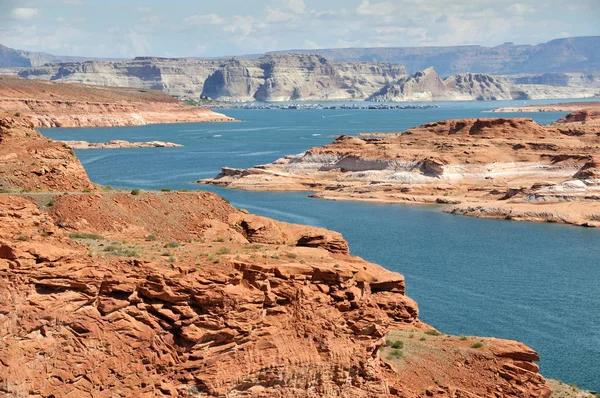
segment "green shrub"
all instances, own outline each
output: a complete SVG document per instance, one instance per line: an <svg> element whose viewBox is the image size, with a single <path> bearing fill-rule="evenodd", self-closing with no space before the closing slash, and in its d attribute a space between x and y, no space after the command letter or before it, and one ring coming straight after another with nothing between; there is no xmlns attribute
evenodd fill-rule
<svg viewBox="0 0 600 398"><path fill-rule="evenodd" d="M400 349L404 348L404 343L401 341L395 341L392 345L391 347L395 349Z"/></svg>
<svg viewBox="0 0 600 398"><path fill-rule="evenodd" d="M291 259L295 259L297 258L297 254L293 253L286 253L286 256Z"/></svg>
<svg viewBox="0 0 600 398"><path fill-rule="evenodd" d="M276 253L275 253L270 257L273 259L279 259L279 255Z"/></svg>
<svg viewBox="0 0 600 398"><path fill-rule="evenodd" d="M218 255L222 255L231 253L231 250L228 248L220 248L222 249L218 250L216 254Z"/></svg>
<svg viewBox="0 0 600 398"><path fill-rule="evenodd" d="M420 338L420 341L426 341L426 339L424 336Z"/></svg>
<svg viewBox="0 0 600 398"><path fill-rule="evenodd" d="M148 241L156 241L157 239L158 238L154 235L150 235L146 236L145 240Z"/></svg>
<svg viewBox="0 0 600 398"><path fill-rule="evenodd" d="M24 235L20 235L16 238L20 241L26 241L29 239Z"/></svg>
<svg viewBox="0 0 600 398"><path fill-rule="evenodd" d="M481 348L483 345L483 343L481 342L477 342L475 343L470 347L476 349L478 348Z"/></svg>
<svg viewBox="0 0 600 398"><path fill-rule="evenodd" d="M467 337L462 335L461 335L459 339L462 341L468 340L467 339Z"/></svg>
<svg viewBox="0 0 600 398"><path fill-rule="evenodd" d="M138 189L134 189L132 190L131 191L131 195L138 195L140 194L140 190Z"/></svg>
<svg viewBox="0 0 600 398"><path fill-rule="evenodd" d="M424 333L431 336L439 336L443 334L436 330L429 330Z"/></svg>
<svg viewBox="0 0 600 398"><path fill-rule="evenodd" d="M55 205L55 201L54 200L50 200L47 204L47 207L53 207Z"/></svg>
<svg viewBox="0 0 600 398"><path fill-rule="evenodd" d="M401 350L395 349L388 354L387 359L389 360L401 358L403 356L403 352Z"/></svg>
<svg viewBox="0 0 600 398"><path fill-rule="evenodd" d="M19 117L21 116L21 113L20 112L16 112L14 115L14 116Z"/></svg>
<svg viewBox="0 0 600 398"><path fill-rule="evenodd" d="M163 247L168 248L176 248L180 246L180 244L178 242L174 241L172 242L170 242L164 245L166 246Z"/></svg>
<svg viewBox="0 0 600 398"><path fill-rule="evenodd" d="M170 192L172 191L168 188L163 188L159 191L164 192Z"/></svg>
<svg viewBox="0 0 600 398"><path fill-rule="evenodd" d="M257 244L251 244L244 246L245 249L256 250L261 249L262 247L261 245Z"/></svg>
<svg viewBox="0 0 600 398"><path fill-rule="evenodd" d="M213 241L216 242L223 243L225 241L224 238L218 238L215 240Z"/></svg>
<svg viewBox="0 0 600 398"><path fill-rule="evenodd" d="M104 239L104 237L100 235L88 233L73 233L69 235L70 238L75 239L81 239L96 240L100 240Z"/></svg>

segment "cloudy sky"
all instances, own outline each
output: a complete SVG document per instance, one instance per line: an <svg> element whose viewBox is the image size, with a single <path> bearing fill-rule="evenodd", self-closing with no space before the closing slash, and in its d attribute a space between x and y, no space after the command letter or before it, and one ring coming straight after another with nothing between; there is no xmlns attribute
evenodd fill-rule
<svg viewBox="0 0 600 398"><path fill-rule="evenodd" d="M130 57L144 55L167 56L197 56L201 57L258 53L274 50L305 48L396 46L420 46L474 44L493 46L509 41L519 44L535 44L560 37L600 35L600 0L523 0L519 1L495 0L194 0L0 0L0 43L13 48L57 54L104 57Z"/></svg>

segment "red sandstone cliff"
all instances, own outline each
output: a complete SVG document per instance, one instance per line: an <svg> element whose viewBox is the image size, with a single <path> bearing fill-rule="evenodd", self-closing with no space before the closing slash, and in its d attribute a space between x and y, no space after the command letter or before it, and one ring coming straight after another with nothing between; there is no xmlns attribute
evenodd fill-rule
<svg viewBox="0 0 600 398"><path fill-rule="evenodd" d="M26 115L31 117L36 127L88 127L111 126L132 126L162 123L216 122L233 121L233 119L210 110L189 106L163 92L146 90L93 86L79 84L47 82L23 79L9 76L0 76L0 112Z"/></svg>
<svg viewBox="0 0 600 398"><path fill-rule="evenodd" d="M534 351L517 342L472 337L465 339L439 334L419 320L417 304L406 296L403 276L350 255L346 241L337 232L289 224L247 214L211 193L144 193L140 195L118 192L61 194L63 187L53 179L36 181L36 188L47 192L0 195L0 392L9 396L111 396L330 397L434 397L549 397L550 390L534 362L539 359ZM0 150L11 150L17 135L23 144L31 140L45 150L56 145L31 131L22 119L4 119L4 134L12 138L0 141ZM13 159L12 172L29 179L29 166ZM57 146L56 153L81 168L65 147ZM40 202L40 195L53 200Z"/></svg>

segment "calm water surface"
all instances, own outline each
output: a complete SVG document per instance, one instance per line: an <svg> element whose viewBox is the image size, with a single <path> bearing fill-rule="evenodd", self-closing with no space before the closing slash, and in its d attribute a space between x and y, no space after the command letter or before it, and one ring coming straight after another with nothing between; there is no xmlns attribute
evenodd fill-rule
<svg viewBox="0 0 600 398"><path fill-rule="evenodd" d="M400 131L419 124L442 119L472 117L531 117L541 123L550 123L564 113L488 114L482 110L519 104L514 102L441 103L441 108L426 110L325 110L321 111L255 110L223 110L244 123L160 125L137 127L81 129L44 129L43 134L56 139L81 139L95 142L116 139L136 141L164 140L183 144L184 148L96 150L76 151L93 182L121 188L161 189L208 189L228 198L233 204L255 213L285 221L314 225L340 231L350 243L352 253L406 275L408 294L419 303L422 319L446 333L501 337L522 341L540 352L542 374L590 389L600 390L600 230L559 225L473 219L441 213L438 207L375 204L348 202L333 202L307 198L308 193L265 193L235 191L192 184L195 180L216 175L222 166L245 167L270 162L285 155L299 153L311 147L328 143L334 135L381 131Z"/></svg>

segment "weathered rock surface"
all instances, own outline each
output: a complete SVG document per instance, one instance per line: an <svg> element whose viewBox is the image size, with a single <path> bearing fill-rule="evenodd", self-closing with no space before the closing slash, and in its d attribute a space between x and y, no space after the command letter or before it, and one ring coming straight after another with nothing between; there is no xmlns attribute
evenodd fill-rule
<svg viewBox="0 0 600 398"><path fill-rule="evenodd" d="M176 147L182 147L182 145L174 143L162 141L136 142L131 142L123 140L112 140L107 142L93 143L85 141L70 141L57 141L64 144L73 149L108 149L131 148L153 148Z"/></svg>
<svg viewBox="0 0 600 398"><path fill-rule="evenodd" d="M370 62L358 62L334 64L319 56L291 54L284 56L267 56L257 59L203 60L141 57L133 60L113 61L91 61L46 65L14 71L22 78L82 83L104 86L124 87L148 90L160 90L179 97L197 99L203 95L219 100L240 101L254 100L267 101L278 101L302 99L346 99L365 98L387 83L398 79L406 74L405 69L400 65Z"/></svg>
<svg viewBox="0 0 600 398"><path fill-rule="evenodd" d="M250 190L282 190L315 191L314 197L338 200L354 200L417 203L450 204L457 205L447 210L456 214L527 220L561 222L590 226L600 226L600 195L594 156L600 149L600 140L595 124L565 123L543 126L530 119L464 119L430 123L399 133L364 134L359 137L340 136L331 144L311 149L305 153L280 159L272 164L259 166L246 170L225 170L218 177L200 182Z"/></svg>
<svg viewBox="0 0 600 398"><path fill-rule="evenodd" d="M89 189L94 189L85 171L72 151L62 144L45 138L33 129L33 123L27 118L4 115L0 115L0 189L9 190L28 190L65 191Z"/></svg>
<svg viewBox="0 0 600 398"><path fill-rule="evenodd" d="M75 192L54 194L52 204L36 206L36 194L18 195L0 194L0 392L8 396L157 396L190 397L203 395L225 397L418 397L423 395L455 396L549 397L551 391L534 362L540 359L534 351L517 342L481 338L479 349L469 341L433 333L426 339L414 338L433 329L420 321L416 303L405 295L404 277L348 254L348 245L338 232L277 222L240 211L212 193L143 193L138 195L116 192L89 193ZM385 336L407 339L405 356L389 357ZM9 127L11 137L23 128L16 119ZM27 166L15 160L12 170L26 172ZM30 133L23 135L35 142L44 137ZM68 149L57 147L59 153L68 153ZM434 379L434 372L445 379Z"/></svg>
<svg viewBox="0 0 600 398"><path fill-rule="evenodd" d="M391 47L320 49L284 51L273 52L278 54L291 52L319 54L335 62L361 61L365 60L394 63L404 65L410 74L432 66L443 76L472 72L490 74L531 74L576 72L597 73L600 69L600 64L597 56L600 43L600 36L588 36L557 39L535 45L516 45L512 43L506 43L492 47L475 45L436 47Z"/></svg>
<svg viewBox="0 0 600 398"><path fill-rule="evenodd" d="M512 84L503 78L479 73L465 73L441 79L432 67L430 67L394 82L388 84L367 98L368 101L384 102L423 101L457 101L490 100L533 99L558 98L582 98L593 97L599 93L600 89L596 87L573 87L553 86L538 84Z"/></svg>
<svg viewBox="0 0 600 398"><path fill-rule="evenodd" d="M0 81L0 112L5 112L30 116L36 127L87 127L110 126L132 126L161 123L214 122L233 121L233 119L213 111L189 106L159 91L113 88L61 83L36 81L7 76L1 76Z"/></svg>
<svg viewBox="0 0 600 398"><path fill-rule="evenodd" d="M301 100L340 100L364 98L384 85L405 75L404 68L397 65L374 63L359 63L333 64L324 58L313 55L304 55L291 54L283 56L268 56L255 60L242 60L234 59L223 63L218 70L208 77L204 86L203 95L217 100L236 101L278 101Z"/></svg>

